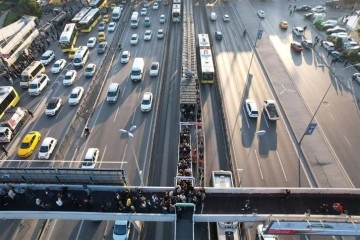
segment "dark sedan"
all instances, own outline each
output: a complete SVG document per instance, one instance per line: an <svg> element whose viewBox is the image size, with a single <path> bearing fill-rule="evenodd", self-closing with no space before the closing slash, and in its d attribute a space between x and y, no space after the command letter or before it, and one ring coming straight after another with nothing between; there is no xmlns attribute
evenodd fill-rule
<svg viewBox="0 0 360 240"><path fill-rule="evenodd" d="M303 49L302 45L298 42L292 42L291 44L291 48L296 52L300 53L304 50Z"/></svg>
<svg viewBox="0 0 360 240"><path fill-rule="evenodd" d="M99 43L97 51L99 55L100 54L105 53L105 52L107 48L107 42L102 42L100 43Z"/></svg>
<svg viewBox="0 0 360 240"><path fill-rule="evenodd" d="M298 12L303 11L307 11L311 10L311 7L307 5L303 5L299 7L297 7L295 11L300 11Z"/></svg>

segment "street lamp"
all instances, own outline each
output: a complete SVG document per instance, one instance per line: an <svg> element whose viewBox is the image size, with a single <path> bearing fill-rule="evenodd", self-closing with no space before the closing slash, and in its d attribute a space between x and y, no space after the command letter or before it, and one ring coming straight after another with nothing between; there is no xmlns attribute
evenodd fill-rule
<svg viewBox="0 0 360 240"><path fill-rule="evenodd" d="M237 169L237 171L239 179L239 184L241 188L242 179L244 175L244 173L245 171L249 160L250 154L251 153L253 148L253 144L252 143L248 154L248 155L246 159L245 165L243 169ZM260 130L256 132L253 134L256 136L261 136L266 134L266 130ZM241 175L239 174L240 172L241 174Z"/></svg>
<svg viewBox="0 0 360 240"><path fill-rule="evenodd" d="M312 117L309 122L307 129L304 132L298 143L300 146L302 142L302 141L305 136L305 135L309 135L308 133L309 127L314 123L312 123L317 113L321 106L321 105L325 98L331 88L331 87L333 84L333 82L331 81L327 89L317 107L317 108L312 116ZM355 66L360 67L360 63L355 64L351 65L350 65L342 69L342 70L338 72L338 74L342 72L348 68L353 67ZM337 77L338 79L336 72L335 75L335 81Z"/></svg>
<svg viewBox="0 0 360 240"><path fill-rule="evenodd" d="M141 183L141 187L144 186L143 177L143 171L139 169L138 159L137 159L134 147L133 138L134 136L132 132L136 130L136 126L134 124L129 130L121 129L119 129L120 134L121 133L125 133L127 134L129 139L131 143L133 154L135 161L137 169L140 179Z"/></svg>

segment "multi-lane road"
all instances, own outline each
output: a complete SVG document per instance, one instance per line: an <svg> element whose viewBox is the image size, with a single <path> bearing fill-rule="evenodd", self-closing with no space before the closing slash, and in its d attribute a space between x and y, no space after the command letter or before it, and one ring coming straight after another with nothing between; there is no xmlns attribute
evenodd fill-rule
<svg viewBox="0 0 360 240"><path fill-rule="evenodd" d="M280 120L275 123L267 120L262 113L256 120L247 117L244 107L244 99L255 98L260 109L264 99L279 99L273 94L300 94L308 111L295 114L311 115L317 108L329 84L333 83L316 116L318 127L336 159L336 166L342 174L346 173L354 186L359 186L357 157L360 153L357 141L360 137L357 98L360 89L350 81L351 68L319 66L322 57L327 62L325 51L321 48L298 55L291 51L289 45L295 38L291 33L291 27L286 31L279 30L278 23L282 20L288 20L291 26L309 25L305 35L309 39L319 34L299 13L289 17L287 7L290 1L272 2L218 2L209 4L203 1L193 2L195 33L207 33L211 36L216 59L218 86L201 86L203 124L206 140L206 184L210 179L210 171L219 169L232 170L241 186L276 187L294 187L299 185L299 165L298 145L294 138L298 140L306 126L289 125L283 118L291 109L284 108ZM140 185L139 169L148 185L173 185L176 172L179 123L179 80L181 72L181 45L182 33L181 24L171 23L170 6L161 5L159 10L150 10L148 14L152 21L150 29L154 32L151 41L143 41L144 29L142 16L138 29L131 29L124 14L118 24L118 30L114 33L106 33L109 44L115 39L121 38L122 48L131 52L131 62L122 65L119 60L120 52L116 49L117 43L110 44L110 48L105 55L98 55L95 49L91 51L89 61L101 67L99 77L87 79L83 75L83 70L78 70L78 77L73 87L63 87L62 81L65 71L73 68L70 62L62 73L54 75L46 68L52 82L44 94L34 98L22 91L21 105L34 110L34 116L9 147L11 155L8 160L18 159L16 152L23 135L32 130L38 130L44 136L51 136L63 141L67 128L71 123L80 107L67 105L67 97L74 86L83 86L87 92L92 84L104 82L102 88L95 89L98 93L98 101L87 123L92 130L89 139L73 139L74 145L67 154L72 161L64 166L79 167L88 147L100 148L100 159L96 167L125 169L131 185ZM103 236L111 240L112 223L107 222L97 223L85 221L50 221L42 239L58 238L77 239L98 239ZM283 86L283 91L273 93L274 80L266 71L261 54L252 52L260 21L256 14L257 9L265 10L267 16L261 23L265 39L257 40L257 47L269 43L279 58L283 67L278 70L286 73L293 83L292 87ZM172 239L173 224L145 224L144 239ZM143 57L145 61L145 75L142 82L134 83L128 78L134 57ZM57 117L51 118L44 115L45 104L53 95L63 98L64 105ZM107 104L106 91L112 81L121 85L121 97L116 104ZM154 94L153 110L148 113L141 113L140 108L142 93L150 91ZM36 162L36 151L27 161L18 162L10 161L3 162L3 166L49 166L49 162ZM160 76L149 77L149 68L152 61L160 61ZM85 45L88 38L97 35L97 29L90 33L80 35L77 45ZM131 141L125 134L119 134L119 129L130 129L134 124L137 128ZM312 184L305 173L301 167L301 186L306 187ZM139 43L135 46L130 46L130 37L134 32L140 35ZM229 138L231 161L226 159L225 134ZM159 28L165 29L165 38L161 40L156 39L156 33ZM328 186L333 186L333 172L323 170L327 175ZM214 10L218 15L218 21L210 22L209 15ZM221 31L224 37L222 41L215 40L214 31ZM166 24L159 24L159 14L166 14ZM200 230L197 237L206 240L206 231ZM58 59L63 57L61 51L53 44ZM230 22L223 22L221 18L225 14L230 15ZM266 134L260 137L255 134L258 130L265 130ZM332 72L348 77L334 79ZM319 162L312 168L334 163ZM311 145L311 136L305 136L304 141ZM246 27L249 33L246 38L241 35ZM329 11L328 15L339 17L339 13ZM312 2L304 0L302 4L317 5ZM223 110L227 129L223 125L222 112ZM136 6L136 10L140 10L141 6Z"/></svg>

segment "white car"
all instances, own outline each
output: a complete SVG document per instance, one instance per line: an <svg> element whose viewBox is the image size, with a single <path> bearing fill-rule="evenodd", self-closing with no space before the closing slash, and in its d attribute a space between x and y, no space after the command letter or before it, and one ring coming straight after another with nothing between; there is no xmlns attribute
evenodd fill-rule
<svg viewBox="0 0 360 240"><path fill-rule="evenodd" d="M298 36L298 37L303 35L304 31L302 27L294 27L292 30L293 33L297 36Z"/></svg>
<svg viewBox="0 0 360 240"><path fill-rule="evenodd" d="M321 26L328 25L332 25L334 27L337 25L338 21L336 20L327 20L323 22L322 21Z"/></svg>
<svg viewBox="0 0 360 240"><path fill-rule="evenodd" d="M152 107L153 95L151 92L145 92L142 99L141 106L141 111L144 112L148 112L150 111Z"/></svg>
<svg viewBox="0 0 360 240"><path fill-rule="evenodd" d="M264 224L259 224L261 225L258 225L256 230L258 239L261 240L277 240L279 239L278 236L274 235L264 234L265 229L266 231L267 226L262 225Z"/></svg>
<svg viewBox="0 0 360 240"><path fill-rule="evenodd" d="M68 101L69 105L77 105L80 101L84 93L84 88L82 87L75 87L72 91L70 95L69 94L69 98Z"/></svg>
<svg viewBox="0 0 360 240"><path fill-rule="evenodd" d="M131 55L129 51L123 51L122 55L121 56L121 60L120 58L121 63L128 63L130 59Z"/></svg>
<svg viewBox="0 0 360 240"><path fill-rule="evenodd" d="M68 86L72 85L75 81L77 74L78 73L74 70L69 70L65 75L64 79L63 80L63 84L64 86Z"/></svg>
<svg viewBox="0 0 360 240"><path fill-rule="evenodd" d="M152 7L153 10L158 10L159 8L159 3L155 2Z"/></svg>
<svg viewBox="0 0 360 240"><path fill-rule="evenodd" d="M159 62L152 62L150 68L150 76L158 76L159 72Z"/></svg>
<svg viewBox="0 0 360 240"><path fill-rule="evenodd" d="M321 6L317 6L313 8L312 7L311 12L319 13L321 13L325 12L326 8L327 7Z"/></svg>
<svg viewBox="0 0 360 240"><path fill-rule="evenodd" d="M137 34L132 34L130 41L131 46L132 45L136 45L137 44L139 39L139 35Z"/></svg>
<svg viewBox="0 0 360 240"><path fill-rule="evenodd" d="M96 69L96 64L92 63L89 63L86 67L84 73L85 77L91 77L95 75Z"/></svg>
<svg viewBox="0 0 360 240"><path fill-rule="evenodd" d="M106 23L103 21L101 21L98 26L98 30L101 31L105 30L106 26Z"/></svg>
<svg viewBox="0 0 360 240"><path fill-rule="evenodd" d="M51 72L54 73L60 73L66 65L66 60L64 59L60 59L56 61L53 65L51 69Z"/></svg>
<svg viewBox="0 0 360 240"><path fill-rule="evenodd" d="M46 137L43 141L39 150L38 157L40 159L49 159L54 151L55 148L57 144L57 140L54 138L50 137Z"/></svg>
<svg viewBox="0 0 360 240"><path fill-rule="evenodd" d="M258 10L257 13L258 17L261 18L265 18L266 14L265 15L265 11L261 10Z"/></svg>
<svg viewBox="0 0 360 240"><path fill-rule="evenodd" d="M353 41L348 41L344 43L344 47L348 50L358 50L360 48L357 42Z"/></svg>
<svg viewBox="0 0 360 240"><path fill-rule="evenodd" d="M229 22L230 20L230 18L228 14L224 14L226 15L223 15L223 21L225 22Z"/></svg>
<svg viewBox="0 0 360 240"><path fill-rule="evenodd" d="M337 37L342 38L349 37L350 39L350 36L345 32L341 32L337 33L333 33L329 36L331 36L335 38L339 38Z"/></svg>
<svg viewBox="0 0 360 240"><path fill-rule="evenodd" d="M160 23L162 24L166 22L166 18L164 14L161 14L160 17Z"/></svg>
<svg viewBox="0 0 360 240"><path fill-rule="evenodd" d="M164 30L163 29L159 29L157 33L157 38L159 39L163 39L164 37Z"/></svg>
<svg viewBox="0 0 360 240"><path fill-rule="evenodd" d="M51 98L47 105L45 110L45 114L48 116L55 116L56 114L60 109L62 105L62 101L61 98L57 97L53 97L55 98Z"/></svg>
<svg viewBox="0 0 360 240"><path fill-rule="evenodd" d="M108 31L110 32L114 32L116 28L116 23L114 22L110 22L108 26Z"/></svg>
<svg viewBox="0 0 360 240"><path fill-rule="evenodd" d="M86 169L91 169L95 168L95 166L97 162L99 155L99 149L97 148L89 148L86 153L82 164L81 168Z"/></svg>
<svg viewBox="0 0 360 240"><path fill-rule="evenodd" d="M344 32L344 33L348 31L344 28L337 26L333 27L335 28L331 28L327 30L326 31L327 34L337 33Z"/></svg>
<svg viewBox="0 0 360 240"><path fill-rule="evenodd" d="M355 73L352 75L352 79L358 83L360 84L360 73Z"/></svg>
<svg viewBox="0 0 360 240"><path fill-rule="evenodd" d="M256 103L255 100L251 99L246 99L245 102L246 110L248 114L249 117L253 118L257 118L259 114L259 111Z"/></svg>
<svg viewBox="0 0 360 240"><path fill-rule="evenodd" d="M124 220L116 220L115 223L113 231L113 240L127 240L129 237L129 226L128 221Z"/></svg>
<svg viewBox="0 0 360 240"><path fill-rule="evenodd" d="M324 48L325 49L328 51L331 51L335 50L334 44L331 42L325 41L324 40L322 45Z"/></svg>
<svg viewBox="0 0 360 240"><path fill-rule="evenodd" d="M150 30L146 30L144 34L144 40L147 41L151 40L152 36L152 31Z"/></svg>
<svg viewBox="0 0 360 240"><path fill-rule="evenodd" d="M217 16L216 12L211 12L210 14L210 18L212 21L216 21L217 20Z"/></svg>
<svg viewBox="0 0 360 240"><path fill-rule="evenodd" d="M97 42L97 38L95 37L90 37L87 42L87 47L90 48L94 48L95 47Z"/></svg>
<svg viewBox="0 0 360 240"><path fill-rule="evenodd" d="M146 16L147 14L147 7L146 9L145 7L141 9L140 15L142 16Z"/></svg>

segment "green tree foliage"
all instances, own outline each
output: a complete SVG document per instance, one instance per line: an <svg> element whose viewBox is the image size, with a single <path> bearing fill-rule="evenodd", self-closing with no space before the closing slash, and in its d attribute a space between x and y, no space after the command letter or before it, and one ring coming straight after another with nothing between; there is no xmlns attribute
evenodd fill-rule
<svg viewBox="0 0 360 240"><path fill-rule="evenodd" d="M41 17L43 13L42 9L40 5L37 1L33 0L19 0L18 4L18 8L22 14L23 15L27 15L36 16L39 18Z"/></svg>

